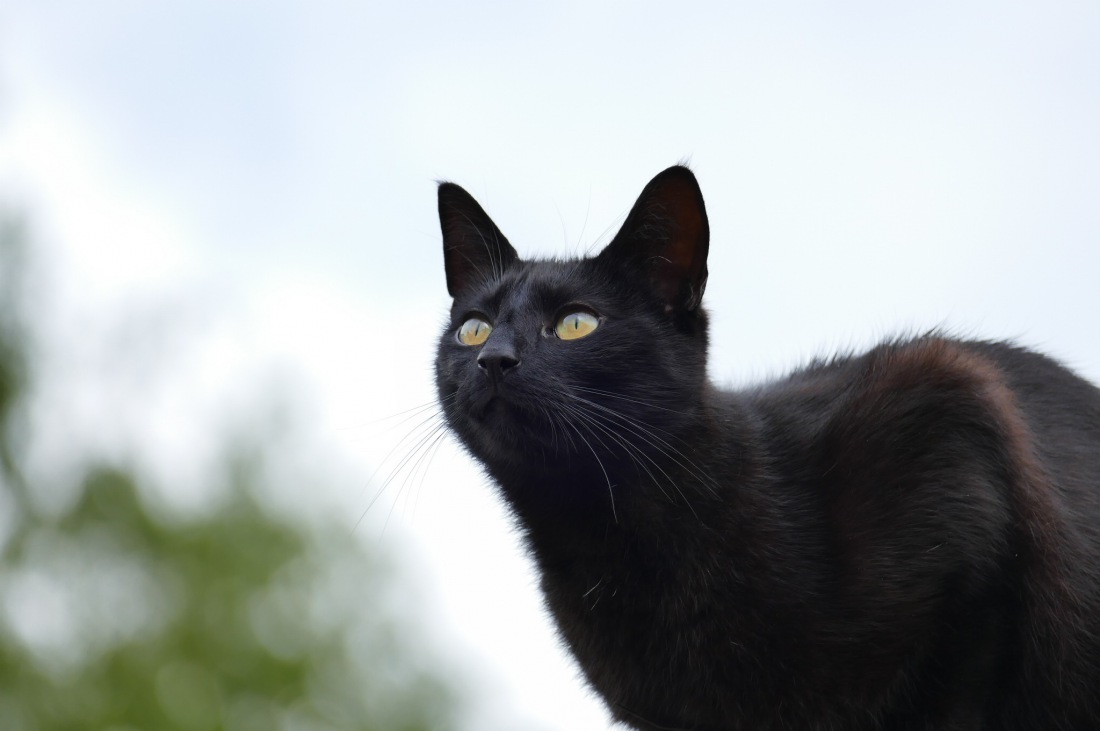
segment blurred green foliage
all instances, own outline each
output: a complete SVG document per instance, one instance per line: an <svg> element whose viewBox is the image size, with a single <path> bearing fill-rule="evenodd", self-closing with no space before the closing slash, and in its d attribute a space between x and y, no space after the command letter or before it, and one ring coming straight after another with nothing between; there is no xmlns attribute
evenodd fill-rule
<svg viewBox="0 0 1100 731"><path fill-rule="evenodd" d="M21 306L24 239L18 226L0 216L0 728L4 731L304 730L423 731L454 728L455 696L449 685L430 669L401 614L402 590L379 557L365 550L344 522L312 523L272 510L263 499L264 466L270 459L263 446L231 448L215 479L226 485L218 505L203 516L175 517L148 509L141 477L119 465L101 464L89 455L76 500L60 512L38 509L32 494L43 485L31 484L19 456L30 439L24 416L34 371L28 344L34 334Z"/></svg>

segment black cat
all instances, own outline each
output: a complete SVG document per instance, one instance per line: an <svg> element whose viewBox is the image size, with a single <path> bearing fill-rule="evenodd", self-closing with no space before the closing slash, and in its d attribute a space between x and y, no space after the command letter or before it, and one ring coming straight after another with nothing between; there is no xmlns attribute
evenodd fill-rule
<svg viewBox="0 0 1100 731"><path fill-rule="evenodd" d="M541 575L541 587L565 642L618 721L642 730L1100 729L1100 390L1043 356L1004 343L956 341L936 334L882 344L864 355L817 362L781 380L739 393L719 390L707 379L707 316L700 304L707 278L708 219L694 174L677 165L649 182L614 240L598 256L576 260L523 261L471 195L452 183L439 185L439 201L451 319L438 343L437 388L448 425L488 472L515 514Z"/></svg>

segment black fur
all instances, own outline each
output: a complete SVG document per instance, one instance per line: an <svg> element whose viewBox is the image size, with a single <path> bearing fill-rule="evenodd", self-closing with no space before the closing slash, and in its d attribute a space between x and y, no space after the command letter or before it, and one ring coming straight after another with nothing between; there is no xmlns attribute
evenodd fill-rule
<svg viewBox="0 0 1100 731"><path fill-rule="evenodd" d="M706 281L707 218L695 177L684 167L672 167L649 183L614 241L597 257L565 261L523 261L476 202L458 186L444 183L439 189L448 289L455 301L436 358L438 393L450 428L489 473L517 517L540 573L542 589L565 642L617 719L642 730L810 729L1012 730L1100 728L1100 390L1045 357L1002 343L964 342L934 335L882 344L867 354L818 363L776 382L743 392L718 391L706 378L707 320L699 304ZM579 307L600 317L599 327L585 339L562 341L552 329L561 314ZM483 346L462 345L455 332L474 313L495 328Z"/></svg>

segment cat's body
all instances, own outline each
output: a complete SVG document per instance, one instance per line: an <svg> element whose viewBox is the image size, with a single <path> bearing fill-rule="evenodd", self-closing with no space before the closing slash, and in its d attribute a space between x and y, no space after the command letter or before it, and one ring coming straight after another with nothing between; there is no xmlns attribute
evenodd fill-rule
<svg viewBox="0 0 1100 731"><path fill-rule="evenodd" d="M691 172L676 166L648 185L615 240L596 258L559 262L522 262L482 210L457 185L441 185L439 198L453 317L440 342L436 379L448 424L485 467L516 514L542 578L542 589L563 638L616 718L645 731L752 729L1016 730L1100 728L1100 391L1045 357L1004 344L955 341L935 335L883 344L864 355L818 363L756 390L718 391L706 378L706 318L701 306L709 233L701 197Z"/></svg>

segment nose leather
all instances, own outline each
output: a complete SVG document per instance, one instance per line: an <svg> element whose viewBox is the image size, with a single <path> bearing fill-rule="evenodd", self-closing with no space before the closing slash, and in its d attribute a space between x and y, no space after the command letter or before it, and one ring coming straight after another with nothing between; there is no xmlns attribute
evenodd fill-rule
<svg viewBox="0 0 1100 731"><path fill-rule="evenodd" d="M520 361L515 351L514 345L506 339L490 337L478 355L477 361L479 368L495 383L502 381L506 374L520 365Z"/></svg>

